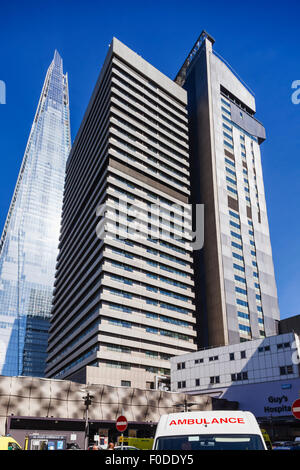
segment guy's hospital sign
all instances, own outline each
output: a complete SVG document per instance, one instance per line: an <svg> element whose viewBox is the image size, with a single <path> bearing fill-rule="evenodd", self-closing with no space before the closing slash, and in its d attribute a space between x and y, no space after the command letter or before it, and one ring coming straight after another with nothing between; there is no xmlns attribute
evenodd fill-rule
<svg viewBox="0 0 300 470"><path fill-rule="evenodd" d="M0 104L6 104L6 86L4 81L0 80Z"/></svg>

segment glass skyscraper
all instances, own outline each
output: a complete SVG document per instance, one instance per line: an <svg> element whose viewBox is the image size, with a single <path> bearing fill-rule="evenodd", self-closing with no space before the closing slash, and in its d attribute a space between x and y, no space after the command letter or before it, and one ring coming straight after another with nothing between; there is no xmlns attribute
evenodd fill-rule
<svg viewBox="0 0 300 470"><path fill-rule="evenodd" d="M58 247L66 162L71 147L70 132L68 86L68 77L63 72L63 61L56 50L48 70L27 144L20 171L0 242L0 374L10 376L23 374L32 376L43 375L47 344L47 324L50 317L55 268Z"/></svg>

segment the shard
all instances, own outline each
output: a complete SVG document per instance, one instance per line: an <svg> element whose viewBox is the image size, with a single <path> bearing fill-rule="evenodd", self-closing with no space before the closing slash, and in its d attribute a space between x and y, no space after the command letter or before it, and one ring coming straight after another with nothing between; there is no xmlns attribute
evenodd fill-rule
<svg viewBox="0 0 300 470"><path fill-rule="evenodd" d="M70 131L68 85L68 77L63 72L63 61L56 50L54 57L48 69L24 155L0 242L0 374L9 376L18 375L43 376L46 354L49 319L50 315L60 228L66 162L71 146Z"/></svg>

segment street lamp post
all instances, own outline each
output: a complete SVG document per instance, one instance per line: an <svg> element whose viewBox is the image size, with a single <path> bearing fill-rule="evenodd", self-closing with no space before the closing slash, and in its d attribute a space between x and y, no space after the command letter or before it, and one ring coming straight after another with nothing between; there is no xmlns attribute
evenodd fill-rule
<svg viewBox="0 0 300 470"><path fill-rule="evenodd" d="M84 399L85 409L85 438L84 449L86 450L88 449L89 433L89 416L88 412L89 410L89 406L91 405L93 397L95 396L91 395L89 391L87 391L85 396L81 397Z"/></svg>

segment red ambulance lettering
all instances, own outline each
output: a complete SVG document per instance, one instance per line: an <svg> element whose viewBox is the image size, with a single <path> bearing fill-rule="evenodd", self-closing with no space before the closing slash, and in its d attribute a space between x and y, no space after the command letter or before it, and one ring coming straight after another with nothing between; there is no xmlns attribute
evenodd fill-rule
<svg viewBox="0 0 300 470"><path fill-rule="evenodd" d="M245 424L244 418L237 418L231 417L229 418L213 418L211 422L205 418L197 419L189 418L191 419L184 419L172 420L169 424L169 426L176 425L198 425L205 424L203 425L216 424Z"/></svg>

